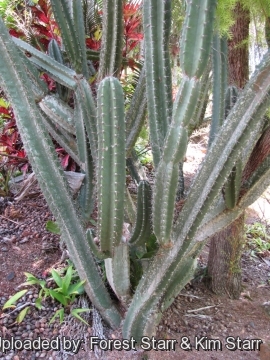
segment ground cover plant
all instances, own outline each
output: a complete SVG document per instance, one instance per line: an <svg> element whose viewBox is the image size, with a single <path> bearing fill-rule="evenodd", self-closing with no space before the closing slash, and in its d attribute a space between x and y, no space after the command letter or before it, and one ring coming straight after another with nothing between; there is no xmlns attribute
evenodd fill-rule
<svg viewBox="0 0 270 360"><path fill-rule="evenodd" d="M183 75L176 99L172 100L171 74L168 47L171 17L171 1L147 0L143 2L145 54L145 62L129 108L125 113L123 89L118 79L122 65L123 9L121 0L103 1L101 49L99 55L99 68L95 75L96 85L91 87L93 53L86 52L82 2L75 2L51 0L52 9L62 35L65 54L54 39L50 41L51 56L44 54L22 40L11 38L2 21L0 27L1 68L0 83L12 104L21 136L43 193L56 219L72 260L85 286L86 293L105 321L113 328L121 326L125 339L133 336L138 342L142 335L153 335L163 313L194 274L197 256L207 239L239 216L269 185L269 156L265 157L249 177L243 179L242 174L257 141L268 125L266 111L269 105L270 77L270 54L266 54L261 63L225 119L224 99L225 95L223 77L220 81L220 91L224 96L215 97L214 104L219 110L211 120L215 127L211 134L211 145L204 161L193 182L180 213L174 222L174 209L179 177L179 164L183 161L193 125L193 116L199 101L204 72L210 57L217 1L188 0L180 47L180 62ZM145 120L147 106L151 146L155 171L155 180L153 190L134 159L133 147ZM83 184L76 199L71 193L49 134L58 142L78 165L85 176ZM125 186L127 160L138 187L136 206ZM50 93L40 78L40 71L46 73L59 84L59 93ZM96 203L98 212L95 230L89 228L90 217ZM106 286L99 269L98 259L104 260L106 277L111 289ZM62 89L73 98L74 107L70 106ZM62 63L63 54L69 61L69 67ZM240 160L242 164L238 172L233 170ZM215 33L215 41L221 41Z"/></svg>

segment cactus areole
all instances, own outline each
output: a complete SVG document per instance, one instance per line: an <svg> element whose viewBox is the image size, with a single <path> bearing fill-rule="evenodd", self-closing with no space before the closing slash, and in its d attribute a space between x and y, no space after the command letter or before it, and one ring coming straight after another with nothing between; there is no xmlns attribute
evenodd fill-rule
<svg viewBox="0 0 270 360"><path fill-rule="evenodd" d="M205 79L204 74L211 55L217 0L188 0L180 43L180 61L182 77L176 98L173 102L169 51L168 47L171 21L171 1L143 0L144 64L129 108L125 110L125 98L121 83L123 22L122 0L103 0L103 32L96 86L90 86L94 67L88 58L85 43L84 18L82 1L51 0L52 10L60 28L65 55L54 40L50 44L48 54L42 53L24 41L11 38L2 20L0 22L0 85L12 104L21 136L42 191L60 227L62 237L81 279L85 281L86 292L106 323L113 328L122 327L123 338L140 341L141 337L154 335L162 314L192 277L196 267L196 258L205 242L213 234L229 224L264 191L270 182L269 158L265 160L245 184L235 180L224 199L221 190L240 159L243 168L268 119L265 115L269 102L270 80L270 55L267 53L221 125L216 127L206 157L189 190L180 213L175 220L175 204L180 164L184 159L196 110ZM133 156L133 148L147 113L155 178L153 187L142 174ZM75 199L71 192L55 152L52 136L77 163L84 176L83 184ZM126 157L133 161L138 193L135 203L126 186ZM56 93L49 92L40 78L40 72L46 72L56 83ZM89 220L95 205L98 211L95 229L89 229ZM104 261L107 281L115 295L111 296L100 269L100 261ZM215 101L220 102L220 96L215 96ZM239 186L245 186L245 191L240 191Z"/></svg>

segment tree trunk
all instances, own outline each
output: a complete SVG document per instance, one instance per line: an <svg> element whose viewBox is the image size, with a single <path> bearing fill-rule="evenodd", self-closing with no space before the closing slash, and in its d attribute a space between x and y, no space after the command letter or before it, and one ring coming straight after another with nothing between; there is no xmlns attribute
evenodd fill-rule
<svg viewBox="0 0 270 360"><path fill-rule="evenodd" d="M226 228L216 234L211 238L209 255L208 260L208 273L210 281L209 285L212 291L220 295L226 295L231 298L236 299L240 296L242 286L241 279L241 257L244 241L244 212L241 216ZM228 42L228 72L229 84L234 85L240 88L244 87L249 77L249 65L248 47L249 25L250 19L248 11L242 7L241 3L237 3L234 10L236 20L231 29L232 37Z"/></svg>
<svg viewBox="0 0 270 360"><path fill-rule="evenodd" d="M241 292L241 257L243 245L244 244L243 235L244 221L245 217L243 212L239 218L235 220L232 224L222 231L218 233L211 239L209 256L208 261L208 272L210 279L210 287L212 291L218 295L226 295L231 298L238 299Z"/></svg>
<svg viewBox="0 0 270 360"><path fill-rule="evenodd" d="M248 45L249 29L250 18L248 10L243 8L243 6L239 3L237 3L234 10L235 17L236 21L230 30L232 34L232 38L228 42L228 68L229 84L237 86L239 88L243 88L248 80L249 78L249 49Z"/></svg>

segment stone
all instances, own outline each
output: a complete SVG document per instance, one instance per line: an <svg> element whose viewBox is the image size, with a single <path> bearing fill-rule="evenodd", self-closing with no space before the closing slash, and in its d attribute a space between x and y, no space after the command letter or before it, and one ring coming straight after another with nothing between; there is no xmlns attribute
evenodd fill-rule
<svg viewBox="0 0 270 360"><path fill-rule="evenodd" d="M6 278L8 281L12 281L15 277L16 276L15 271L14 273L13 271L9 273Z"/></svg>

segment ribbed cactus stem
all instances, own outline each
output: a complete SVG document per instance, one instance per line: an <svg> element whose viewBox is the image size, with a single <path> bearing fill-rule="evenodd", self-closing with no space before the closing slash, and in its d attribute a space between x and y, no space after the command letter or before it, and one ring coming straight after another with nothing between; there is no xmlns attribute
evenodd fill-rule
<svg viewBox="0 0 270 360"><path fill-rule="evenodd" d="M55 124L55 118L53 122L47 115L46 117L45 113L41 115L41 119L43 123L52 137L56 140L59 145L64 148L66 152L70 155L73 160L80 165L80 160L78 154L78 149L77 144L74 138L74 136L69 133L62 128Z"/></svg>
<svg viewBox="0 0 270 360"><path fill-rule="evenodd" d="M157 255L142 279L137 289L132 303L127 314L124 324L124 337L135 336L139 333L144 333L150 324L155 322L156 314L164 295L171 285L180 262L183 259L191 257L195 258L200 250L200 244L194 242L195 234L210 207L218 196L223 185L239 155L241 149L250 138L250 133L260 131L259 123L263 120L263 113L266 109L270 101L269 97L270 85L269 81L270 73L270 54L268 54L245 90L241 95L236 105L230 114L225 126L221 128L219 138L214 141L207 155L202 167L191 188L172 235L173 244L161 246Z"/></svg>
<svg viewBox="0 0 270 360"><path fill-rule="evenodd" d="M123 0L103 0L103 4L102 37L102 45L100 55L100 65L99 69L98 78L100 80L107 76L113 76L118 77L120 73L122 61L122 46L123 24Z"/></svg>
<svg viewBox="0 0 270 360"><path fill-rule="evenodd" d="M122 88L118 80L112 77L108 77L101 81L98 90L97 106L98 128L97 190L98 210L97 234L102 252L108 252L113 255L114 249L121 241L124 216L125 178L125 129L124 106L124 100Z"/></svg>
<svg viewBox="0 0 270 360"><path fill-rule="evenodd" d="M227 37L220 38L219 34L215 34L213 38L213 49L212 53L213 73L213 101L212 118L208 146L210 146L218 132L224 121L225 117L225 96L228 83L227 74L227 65L228 61L227 56Z"/></svg>
<svg viewBox="0 0 270 360"><path fill-rule="evenodd" d="M128 243L121 241L120 244L114 247L114 253L112 258L105 258L105 265L106 275L109 283L112 288L120 301L126 306L131 296L130 289L130 268L129 247Z"/></svg>
<svg viewBox="0 0 270 360"><path fill-rule="evenodd" d="M74 110L56 97L52 95L48 95L42 99L43 100L39 102L40 109L41 108L46 115L57 125L61 127L66 131L73 135L75 135L74 119Z"/></svg>
<svg viewBox="0 0 270 360"><path fill-rule="evenodd" d="M137 205L137 216L133 231L131 236L129 240L129 244L138 246L145 245L150 236L152 231L151 216L151 187L147 181L140 181L138 188Z"/></svg>
<svg viewBox="0 0 270 360"><path fill-rule="evenodd" d="M94 97L92 91L88 82L83 78L78 81L78 87L76 90L76 98L78 102L82 108L85 126L90 144L91 154L96 163L97 157L97 146L98 148L97 141L98 143L97 136L97 110Z"/></svg>
<svg viewBox="0 0 270 360"><path fill-rule="evenodd" d="M209 56L213 30L213 26L215 7L215 2L210 5L208 1L191 0L188 4L186 21L183 26L182 37L184 40L181 48L180 57L182 67L184 71L184 75L174 104L172 118L167 134L161 159L156 173L153 202L153 230L157 238L160 243L167 243L171 241L171 233L173 221L174 207L176 196L178 180L178 164L183 160L187 146L189 125L196 109L200 87L200 79ZM199 48L203 44L205 48ZM192 42L192 52L190 50Z"/></svg>
<svg viewBox="0 0 270 360"><path fill-rule="evenodd" d="M88 79L88 73L86 57L85 38L84 24L82 8L82 1L80 0L71 2L71 7L69 0L51 0L51 4L54 15L60 28L63 41L65 48L71 62L75 69L78 74L82 74Z"/></svg>
<svg viewBox="0 0 270 360"><path fill-rule="evenodd" d="M228 209L233 209L237 202L239 197L242 177L243 166L241 156L233 168L231 173L228 178L225 184L223 189L225 202ZM238 94L237 90L233 85L227 89L225 97L225 117L227 117L232 109L237 100Z"/></svg>
<svg viewBox="0 0 270 360"><path fill-rule="evenodd" d="M48 92L48 90L47 86L44 81L40 78L38 69L37 69L27 57L25 57L22 59L24 66L24 68L31 82L32 90L33 91L36 102L38 102L43 99Z"/></svg>
<svg viewBox="0 0 270 360"><path fill-rule="evenodd" d="M22 50L31 54L31 57L29 57L29 60L38 67L44 70L55 80L61 84L73 90L77 87L76 79L77 76L75 71L65 66L57 61L53 59L49 56L39 51L32 46L18 38L13 38L14 43Z"/></svg>
<svg viewBox="0 0 270 360"><path fill-rule="evenodd" d="M133 96L128 110L126 114L126 148L127 156L129 156L138 137L144 123L146 113L147 103L146 88L145 65L141 71L138 83Z"/></svg>
<svg viewBox="0 0 270 360"><path fill-rule="evenodd" d="M148 112L150 133L154 165L157 166L161 158L164 141L171 118L172 98L171 72L168 46L171 20L171 2L160 0L144 0L143 18L145 38L145 52L146 74L146 79L148 98Z"/></svg>
<svg viewBox="0 0 270 360"><path fill-rule="evenodd" d="M83 217L86 221L90 219L94 204L94 161L91 152L90 146L87 135L85 124L85 115L83 103L80 102L80 99L77 95L75 98L75 105L74 114L75 120L76 138L78 146L78 152L80 160L81 168L81 172L86 175L84 179L82 187L79 194L78 199Z"/></svg>
<svg viewBox="0 0 270 360"><path fill-rule="evenodd" d="M180 44L180 63L185 74L189 77L193 77L200 78L203 73L208 60L208 56L211 47L212 37L208 35L213 33L213 25L215 14L215 10L217 2L216 0L188 0L187 5L186 13Z"/></svg>
<svg viewBox="0 0 270 360"><path fill-rule="evenodd" d="M63 60L62 53L58 44L56 40L55 39L51 39L48 46L48 55L52 57L53 59L57 61L61 64L64 64ZM56 82L56 86L57 92L59 96L63 101L67 101L68 99L69 94L69 90L65 87L57 83Z"/></svg>

